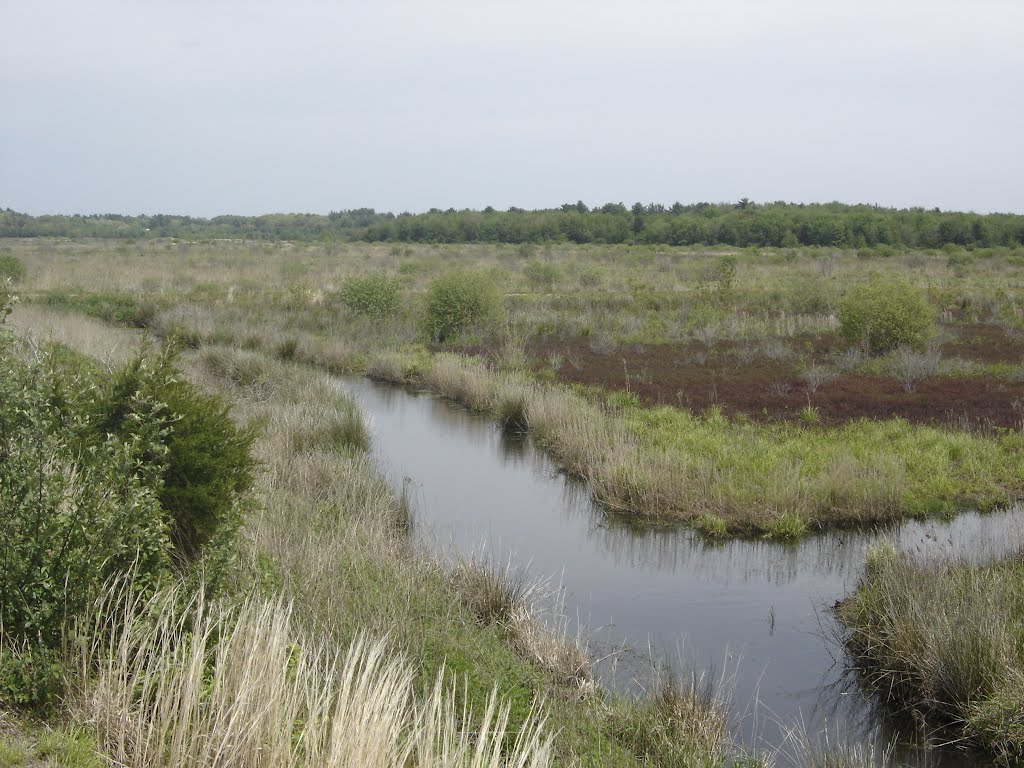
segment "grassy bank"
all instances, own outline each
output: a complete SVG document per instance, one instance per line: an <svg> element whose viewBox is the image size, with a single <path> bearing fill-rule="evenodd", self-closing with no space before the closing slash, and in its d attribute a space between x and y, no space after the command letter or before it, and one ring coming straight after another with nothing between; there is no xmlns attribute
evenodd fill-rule
<svg viewBox="0 0 1024 768"><path fill-rule="evenodd" d="M847 631L845 645L864 681L888 707L914 715L927 728L936 730L935 739L989 751L1006 764L1019 765L1024 757L1024 558L1019 555L989 566L958 564L918 564L910 557L883 547L871 550L863 578L855 594L838 606L837 615Z"/></svg>
<svg viewBox="0 0 1024 768"><path fill-rule="evenodd" d="M272 765L368 764L366 754L406 755L419 765L488 765L511 760L514 765L639 765L681 761L688 765L724 766L730 753L724 723L726 704L695 681L661 688L672 693L638 703L604 695L592 684L583 646L537 616L528 588L513 576L478 562L448 570L409 543L407 511L366 458L367 431L355 406L315 370L253 352L210 348L182 362L189 380L232 401L234 419L257 430L253 449L259 462L251 505L221 599L205 605L157 592L147 610L123 613L146 620L122 623L120 634L88 631L85 621L62 663L69 693L49 715L50 723L82 728L95 750L124 764L141 766L188 763L237 764L258 753ZM123 332L96 325L91 347L102 349L133 341ZM53 340L75 340L76 318L69 318L68 334L50 317L35 332ZM354 725L345 736L337 725L351 709ZM21 315L19 329L30 334L29 316ZM476 735L490 722L491 741ZM465 746L496 745L478 754ZM15 639L5 638L5 653L16 648Z"/></svg>
<svg viewBox="0 0 1024 768"><path fill-rule="evenodd" d="M758 424L742 418L727 418L716 409L699 416L675 407L643 408L627 392L607 396L539 383L523 371L512 355L490 366L482 360L457 356L390 353L370 358L368 374L383 380L420 383L438 394L490 414L505 425L528 428L568 471L585 479L596 497L610 509L656 521L685 521L712 533L741 532L786 537L825 527L875 524L929 514L952 514L965 506L985 509L1017 499L1024 491L1024 437L1015 431L989 437L896 421L855 421L840 427L822 427L810 417L800 424Z"/></svg>
<svg viewBox="0 0 1024 768"><path fill-rule="evenodd" d="M530 721L537 697L545 698L548 720L558 731L554 752L559 763L589 765L632 765L644 758L614 725L633 718L658 723L657 710L639 712L630 702L606 699L591 683L585 655L576 638L550 633L535 617L528 589L515 576L485 564L468 563L450 572L410 544L405 535L406 512L365 457L361 418L349 399L314 371L250 353L222 349L203 352L196 358L192 376L229 391L245 417L265 423L257 448L265 470L259 486L265 502L248 527L253 557L248 566L253 578L272 583L291 601L298 622L345 644L367 629L383 634L417 664L418 686L431 683L443 667L458 675L468 706L483 712L494 686L510 704L509 729L516 733ZM694 764L716 765L726 754L723 705L717 700L698 699L696 688L686 695L694 702L689 718L674 720L663 748L687 752ZM298 441L293 436L310 432L355 435L341 451L333 439L330 450L307 450L308 436Z"/></svg>

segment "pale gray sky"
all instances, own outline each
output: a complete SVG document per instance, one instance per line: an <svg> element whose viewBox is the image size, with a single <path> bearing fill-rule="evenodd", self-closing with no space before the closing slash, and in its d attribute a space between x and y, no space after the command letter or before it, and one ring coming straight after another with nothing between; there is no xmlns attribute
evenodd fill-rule
<svg viewBox="0 0 1024 768"><path fill-rule="evenodd" d="M678 2L602 0L348 1L0 0L0 206L33 213L219 213L317 212L365 206L392 211L494 206L547 207L582 198L586 202L774 200L859 202L1024 213L1024 2L1020 0L769 0Z"/></svg>

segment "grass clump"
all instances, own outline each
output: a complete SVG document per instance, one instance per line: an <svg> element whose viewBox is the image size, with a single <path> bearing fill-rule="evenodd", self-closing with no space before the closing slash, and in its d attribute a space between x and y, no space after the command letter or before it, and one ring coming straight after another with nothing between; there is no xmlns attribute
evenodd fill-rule
<svg viewBox="0 0 1024 768"><path fill-rule="evenodd" d="M855 594L838 606L837 615L846 630L845 646L867 685L882 697L884 703L898 710L919 713L934 727L942 729L951 740L986 750L1013 764L1024 752L1024 563L1020 555L986 567L957 563L920 563L884 544L869 551L865 572Z"/></svg>
<svg viewBox="0 0 1024 768"><path fill-rule="evenodd" d="M705 513L696 518L694 522L694 527L704 535L710 538L724 538L728 533L728 527L726 521L721 517L717 515L709 513Z"/></svg>
<svg viewBox="0 0 1024 768"><path fill-rule="evenodd" d="M770 539L783 540L791 540L799 538L808 532L808 524L797 515L791 512L787 512L780 515L774 520L768 523L766 527L765 536Z"/></svg>
<svg viewBox="0 0 1024 768"><path fill-rule="evenodd" d="M610 727L619 739L646 765L669 766L692 766L696 768L711 768L725 763L726 736L724 704L716 695L714 684L706 678L693 673L686 679L663 675L656 682L653 691L641 700L611 706L609 715Z"/></svg>

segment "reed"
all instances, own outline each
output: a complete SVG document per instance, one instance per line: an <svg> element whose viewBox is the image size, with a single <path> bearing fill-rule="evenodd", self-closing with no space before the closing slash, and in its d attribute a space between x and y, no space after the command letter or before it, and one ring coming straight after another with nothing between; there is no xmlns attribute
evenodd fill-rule
<svg viewBox="0 0 1024 768"><path fill-rule="evenodd" d="M88 673L79 680L78 717L92 726L99 742L116 764L141 768L190 765L229 766L241 765L393 768L398 765L539 768L550 764L551 740L539 711L517 734L509 734L508 710L493 692L483 713L464 710L456 705L457 683L442 672L420 700L416 695L414 667L386 641L358 636L343 654L296 631L288 605L251 599L235 608L183 599L180 594L158 594L145 605L119 605L116 591L98 604L93 622L105 623L112 614L119 619L109 637L101 631L79 664Z"/></svg>
<svg viewBox="0 0 1024 768"><path fill-rule="evenodd" d="M1024 587L1020 555L985 567L958 563L921 563L884 545L869 551L864 575L855 594L838 606L837 615L846 629L845 646L867 685L879 694L884 704L899 710L916 712L953 741L981 747L1011 762L1024 753L1024 655L1021 651L1020 617L1024 614Z"/></svg>

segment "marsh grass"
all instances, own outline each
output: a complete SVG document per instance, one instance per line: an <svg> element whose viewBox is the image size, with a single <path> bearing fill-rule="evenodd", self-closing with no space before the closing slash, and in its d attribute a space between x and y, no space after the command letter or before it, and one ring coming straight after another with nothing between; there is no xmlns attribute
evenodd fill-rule
<svg viewBox="0 0 1024 768"><path fill-rule="evenodd" d="M115 365L126 362L138 351L144 337L141 331L115 327L101 321L73 313L62 313L30 304L18 304L9 320L15 331L39 344L51 342L61 343L108 365Z"/></svg>
<svg viewBox="0 0 1024 768"><path fill-rule="evenodd" d="M611 729L645 765L675 765L708 768L721 764L728 750L727 734L725 726L728 704L724 694L724 682L694 671L677 675L663 671L658 673L649 692L638 701L612 703L608 715ZM753 764L761 765L760 760Z"/></svg>
<svg viewBox="0 0 1024 768"><path fill-rule="evenodd" d="M545 580L531 580L525 570L513 566L511 559L503 565L496 564L486 554L460 560L448 576L454 597L483 625L497 624L506 634L510 644L521 656L539 665L567 688L566 692L576 691L580 696L596 696L596 689L585 638L580 629L574 634L570 631L568 619L562 610L564 593Z"/></svg>
<svg viewBox="0 0 1024 768"><path fill-rule="evenodd" d="M120 617L109 638L101 631L82 659L78 716L91 726L107 754L120 765L145 767L194 765L357 766L388 768L409 763L424 766L546 766L550 763L551 741L539 711L515 734L508 734L508 710L492 692L482 713L463 710L454 703L458 685L442 672L420 700L416 697L414 667L400 654L395 654L387 641L358 636L342 654L296 631L288 606L253 598L234 608L183 599L181 595L159 593L146 605L119 605L116 594L99 604L92 620L106 623L111 615Z"/></svg>
<svg viewBox="0 0 1024 768"><path fill-rule="evenodd" d="M807 730L803 723L798 723L790 729L776 756L776 762L795 768L898 768L894 755L894 744L879 744L872 740L859 743L852 743L845 741L838 735L826 731L815 738Z"/></svg>
<svg viewBox="0 0 1024 768"><path fill-rule="evenodd" d="M526 424L532 435L566 471L585 480L596 499L610 509L648 518L689 521L722 520L731 532L761 533L787 539L821 527L878 524L918 515L952 513L966 504L985 509L1014 500L1024 491L1024 437L1015 431L982 436L955 430L909 424L901 420L851 422L838 427L821 427L816 409L809 405L801 423L758 424L728 417L715 408L702 415L671 407L644 408L627 395L597 397L492 369L484 360L442 353L414 364L397 352L370 358L370 367L385 378L420 382L437 394L489 414L502 423Z"/></svg>
<svg viewBox="0 0 1024 768"><path fill-rule="evenodd" d="M591 676L585 636L572 630L548 589L481 559L446 568L407 541L408 512L365 454L320 446L305 450L291 438L303 418L315 426L327 406L347 413L349 398L317 371L240 350L217 348L193 357L190 377L233 397L238 417L263 426L255 447L263 466L257 483L261 502L244 529L247 539L240 578L273 600L289 600L291 620L300 632L345 649L360 635L388 636L391 647L416 664L416 689L430 689L443 669L458 676L452 707L486 713L495 685L508 708L506 753L516 735L537 718L536 698L546 697L545 713L560 729L551 749L562 764L636 766L636 757L607 730L604 701ZM288 419L274 416L280 408L289 411ZM241 366L247 374L239 378L234 372Z"/></svg>
<svg viewBox="0 0 1024 768"><path fill-rule="evenodd" d="M941 729L947 740L984 748L1011 763L1024 753L1024 667L1021 618L1024 614L1024 573L1019 555L986 567L957 563L921 563L884 545L869 550L865 571L856 593L840 605L836 612L847 633L844 639L848 651L866 684L879 694L885 705L907 712L916 712Z"/></svg>

